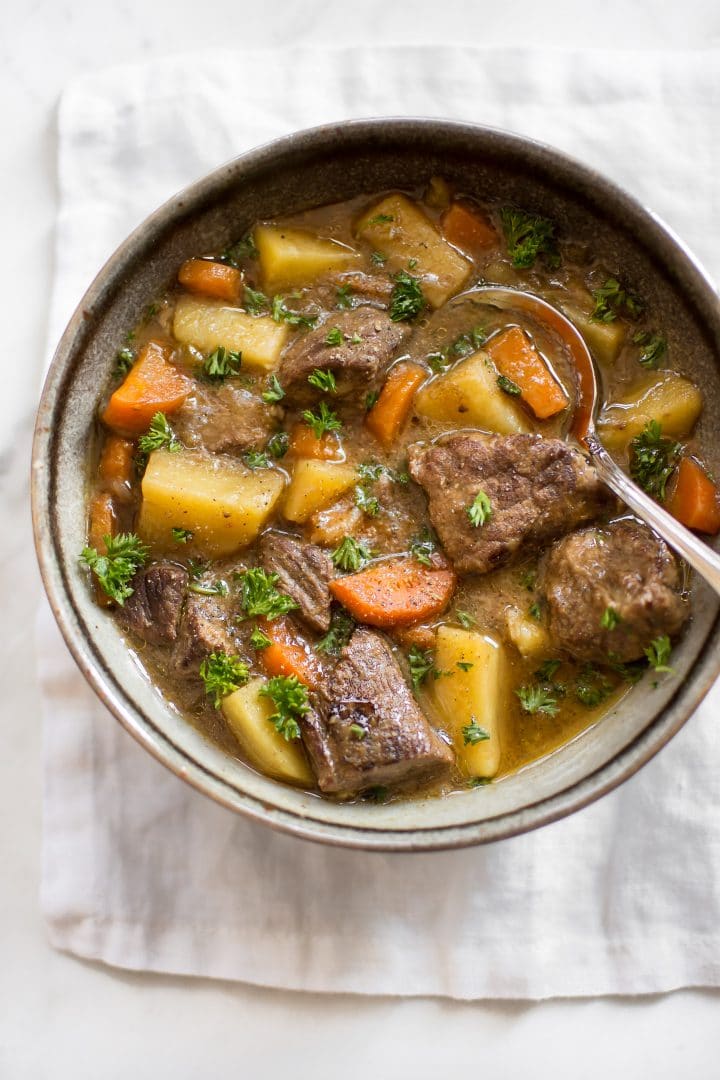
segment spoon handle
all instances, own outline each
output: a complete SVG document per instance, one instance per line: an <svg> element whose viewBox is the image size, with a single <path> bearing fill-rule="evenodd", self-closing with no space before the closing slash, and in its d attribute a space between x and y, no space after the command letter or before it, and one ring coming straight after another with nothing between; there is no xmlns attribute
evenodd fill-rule
<svg viewBox="0 0 720 1080"><path fill-rule="evenodd" d="M608 487L640 518L648 524L699 574L720 594L720 556L703 541L681 524L632 481L613 460L594 434L588 433L583 442L591 454L598 474Z"/></svg>

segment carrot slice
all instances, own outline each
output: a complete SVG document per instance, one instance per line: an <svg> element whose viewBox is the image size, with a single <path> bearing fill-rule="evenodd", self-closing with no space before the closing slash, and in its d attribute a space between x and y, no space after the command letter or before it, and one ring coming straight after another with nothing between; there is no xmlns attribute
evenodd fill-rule
<svg viewBox="0 0 720 1080"><path fill-rule="evenodd" d="M272 643L260 651L263 666L270 676L286 676L295 675L301 682L310 687L316 686L322 673L319 662L309 645L301 641L288 620L281 618L270 620L260 618L257 625Z"/></svg>
<svg viewBox="0 0 720 1080"><path fill-rule="evenodd" d="M477 210L472 210L463 204L455 201L442 216L441 221L442 232L447 241L464 252L471 255L480 253L498 245L498 234L488 219Z"/></svg>
<svg viewBox="0 0 720 1080"><path fill-rule="evenodd" d="M115 434L108 434L104 444L99 465L99 476L101 480L114 494L118 495L131 484L133 467L134 442Z"/></svg>
<svg viewBox="0 0 720 1080"><path fill-rule="evenodd" d="M569 404L568 395L551 373L547 365L533 343L520 327L512 326L502 331L489 342L486 350L499 372L519 387L522 400L526 402L538 419L547 419L564 410Z"/></svg>
<svg viewBox="0 0 720 1080"><path fill-rule="evenodd" d="M182 265L178 274L178 282L190 292L225 300L235 303L239 300L243 277L241 271L233 267L207 259L191 258Z"/></svg>
<svg viewBox="0 0 720 1080"><path fill-rule="evenodd" d="M442 612L452 597L456 580L452 570L427 568L412 559L402 559L378 563L358 573L333 580L329 586L333 595L360 622L379 627L406 626Z"/></svg>
<svg viewBox="0 0 720 1080"><path fill-rule="evenodd" d="M294 426L290 434L289 453L299 458L310 458L335 461L343 460L343 455L341 443L335 432L326 432L318 439L312 429L303 422Z"/></svg>
<svg viewBox="0 0 720 1080"><path fill-rule="evenodd" d="M709 534L716 534L720 529L720 502L717 488L700 464L690 457L683 457L678 468L676 482L665 503L666 509L683 524L690 528Z"/></svg>
<svg viewBox="0 0 720 1080"><path fill-rule="evenodd" d="M427 377L427 371L413 363L401 363L394 366L390 371L376 403L366 416L365 425L379 441L385 449L389 449L398 437L408 418L415 392Z"/></svg>
<svg viewBox="0 0 720 1080"><path fill-rule="evenodd" d="M110 494L103 492L94 495L90 503L88 535L88 545L95 548L102 555L108 553L104 537L116 535L117 530L117 517L113 500ZM103 607L109 607L114 602L105 593L97 581L95 587L96 602Z"/></svg>
<svg viewBox="0 0 720 1080"><path fill-rule="evenodd" d="M153 416L159 411L170 414L180 408L191 389L192 383L168 361L166 347L156 341L150 341L143 348L137 360L121 385L112 395L102 416L106 425L122 434L138 435L146 431Z"/></svg>

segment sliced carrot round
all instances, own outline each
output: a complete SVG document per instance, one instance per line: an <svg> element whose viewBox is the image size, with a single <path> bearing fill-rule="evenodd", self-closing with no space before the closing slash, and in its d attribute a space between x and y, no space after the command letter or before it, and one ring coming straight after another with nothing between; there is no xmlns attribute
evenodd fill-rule
<svg viewBox="0 0 720 1080"><path fill-rule="evenodd" d="M378 627L406 626L441 613L450 601L457 581L453 570L428 568L409 558L376 563L359 573L332 580L329 587L333 595L359 622Z"/></svg>

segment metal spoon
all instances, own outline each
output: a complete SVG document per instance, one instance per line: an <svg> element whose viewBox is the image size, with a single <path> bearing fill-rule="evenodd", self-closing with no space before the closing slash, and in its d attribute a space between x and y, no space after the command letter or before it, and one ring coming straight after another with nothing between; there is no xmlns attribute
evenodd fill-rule
<svg viewBox="0 0 720 1080"><path fill-rule="evenodd" d="M530 293L505 287L492 285L475 287L467 296L482 296L483 301L504 309L509 308L525 311L556 332L568 348L578 376L577 402L570 433L589 454L602 480L637 516L648 524L676 551L720 594L720 556L672 516L631 480L613 460L598 438L595 425L600 403L600 379L594 359L581 334L569 319L553 305Z"/></svg>

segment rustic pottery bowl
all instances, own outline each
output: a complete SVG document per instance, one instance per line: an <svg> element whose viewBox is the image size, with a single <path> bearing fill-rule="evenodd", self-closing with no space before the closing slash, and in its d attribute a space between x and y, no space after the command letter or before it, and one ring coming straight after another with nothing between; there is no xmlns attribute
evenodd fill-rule
<svg viewBox="0 0 720 1080"><path fill-rule="evenodd" d="M435 173L444 175L466 193L515 202L556 219L563 233L587 240L609 266L618 266L662 315L685 371L702 386L706 402L702 422L707 445L718 445L716 418L720 415L720 309L715 289L691 255L657 218L605 178L550 148L504 132L459 123L420 119L377 119L328 126L291 135L231 161L171 199L131 234L100 272L75 313L57 349L40 403L33 452L33 507L36 547L47 593L59 626L81 671L110 711L145 748L182 778L227 807L304 838L353 847L399 851L442 849L506 838L574 812L619 784L646 763L682 726L720 672L718 601L701 583L696 588L693 620L673 659L676 675L648 694L646 681L633 688L614 712L551 756L493 785L442 800L422 799L396 804L337 804L287 787L261 775L219 749L186 723L153 687L127 649L113 619L95 604L77 557L85 542L87 455L99 391L106 384L118 345L150 299L170 285L182 260L199 251L222 248L256 220L391 187L412 188Z"/></svg>

